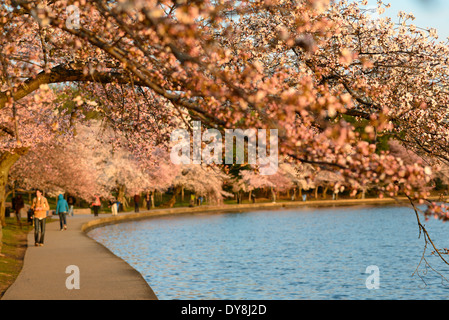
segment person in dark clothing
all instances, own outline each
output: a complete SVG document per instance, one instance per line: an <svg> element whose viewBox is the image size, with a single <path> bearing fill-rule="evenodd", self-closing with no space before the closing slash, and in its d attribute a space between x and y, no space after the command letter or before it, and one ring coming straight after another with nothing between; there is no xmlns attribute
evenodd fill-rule
<svg viewBox="0 0 449 320"><path fill-rule="evenodd" d="M12 207L15 212L17 222L20 227L21 228L22 228L21 217L21 209L24 208L24 201L21 194L20 196L20 194L18 195L12 199Z"/></svg>
<svg viewBox="0 0 449 320"><path fill-rule="evenodd" d="M151 197L149 191L146 195L145 201L146 199L146 204L147 210L150 210L151 208Z"/></svg>
<svg viewBox="0 0 449 320"><path fill-rule="evenodd" d="M27 214L27 222L30 224L34 223L33 222L33 215L34 213L32 209L30 209L32 208L28 209Z"/></svg>
<svg viewBox="0 0 449 320"><path fill-rule="evenodd" d="M134 196L134 200L135 212L139 212L139 208L140 196L139 194L135 194Z"/></svg>

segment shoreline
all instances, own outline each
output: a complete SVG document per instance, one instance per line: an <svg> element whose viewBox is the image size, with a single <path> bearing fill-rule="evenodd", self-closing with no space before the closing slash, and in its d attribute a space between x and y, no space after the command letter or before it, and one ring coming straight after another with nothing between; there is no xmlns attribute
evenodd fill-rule
<svg viewBox="0 0 449 320"><path fill-rule="evenodd" d="M259 211L265 209L283 209L329 207L348 207L360 205L362 206L371 205L391 205L398 204L409 205L409 200L405 197L399 197L395 199L391 198L349 199L337 200L290 201L269 203L267 202L262 203L240 204L207 205L191 207L164 208L147 210L136 213L132 212L123 213L116 216L110 216L96 219L86 223L81 226L81 231L87 234L90 231L96 228L118 223L146 219L169 216L193 214L203 214L205 213L216 214L228 212L236 212ZM438 201L438 197L429 197L429 200Z"/></svg>

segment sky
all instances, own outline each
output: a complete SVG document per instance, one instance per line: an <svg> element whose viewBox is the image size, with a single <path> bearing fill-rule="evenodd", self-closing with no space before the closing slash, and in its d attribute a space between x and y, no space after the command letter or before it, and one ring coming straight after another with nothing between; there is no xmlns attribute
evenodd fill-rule
<svg viewBox="0 0 449 320"><path fill-rule="evenodd" d="M438 40L445 41L449 36L449 0L383 0L384 3L390 3L391 7L381 16L388 16L393 18L393 21L398 21L397 14L399 11L403 11L407 13L412 13L416 18L413 22L417 27L428 28L435 28L438 32L439 37ZM369 0L367 7L377 8L377 0Z"/></svg>

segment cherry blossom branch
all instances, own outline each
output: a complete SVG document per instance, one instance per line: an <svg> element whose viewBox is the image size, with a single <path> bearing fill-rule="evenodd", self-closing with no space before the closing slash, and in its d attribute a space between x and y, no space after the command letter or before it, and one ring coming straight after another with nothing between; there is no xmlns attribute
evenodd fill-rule
<svg viewBox="0 0 449 320"><path fill-rule="evenodd" d="M420 220L418 211L420 211L415 205L412 199L407 195L406 195L408 199L414 210L416 217L419 229L419 238L423 233L425 243L422 255L417 267L412 275L417 274L425 284L424 278L419 274L419 268L422 262L425 262L425 268L429 268L440 276L444 281L448 282L448 280L439 272L431 266L425 257L425 253L429 242L434 249L432 254L436 253L445 264L449 265L449 263L443 257L440 252L436 247L431 238L427 230Z"/></svg>
<svg viewBox="0 0 449 320"><path fill-rule="evenodd" d="M41 85L47 84L67 82L93 82L110 83L129 84L130 82L129 77L117 72L100 72L96 71L91 74L84 73L83 70L78 70L70 68L66 65L59 65L54 67L48 72L42 71L34 77L29 78L20 85L7 91L0 92L0 109L4 108L10 97L15 101L19 100L22 98L39 89ZM141 81L134 82L139 85L144 85Z"/></svg>

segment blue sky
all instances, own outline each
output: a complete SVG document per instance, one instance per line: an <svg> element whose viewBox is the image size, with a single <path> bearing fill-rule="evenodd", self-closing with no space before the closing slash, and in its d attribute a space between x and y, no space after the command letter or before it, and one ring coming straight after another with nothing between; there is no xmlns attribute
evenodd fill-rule
<svg viewBox="0 0 449 320"><path fill-rule="evenodd" d="M403 11L407 13L412 13L417 19L412 23L419 27L426 28L433 28L437 29L440 41L445 41L447 37L449 37L449 0L384 0L384 3L390 3L391 7L381 16L387 15L393 18L393 21L397 21L397 14L399 11ZM369 5L366 7L377 7L377 0L369 0Z"/></svg>

